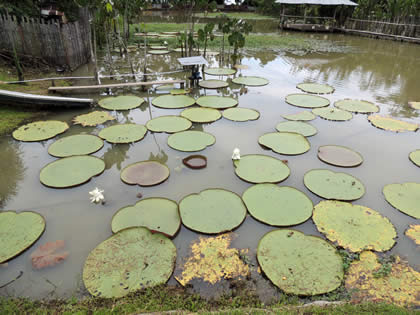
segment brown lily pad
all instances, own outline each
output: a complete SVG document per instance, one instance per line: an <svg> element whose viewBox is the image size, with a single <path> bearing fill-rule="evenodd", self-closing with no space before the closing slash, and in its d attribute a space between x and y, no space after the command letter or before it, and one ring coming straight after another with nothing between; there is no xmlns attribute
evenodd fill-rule
<svg viewBox="0 0 420 315"><path fill-rule="evenodd" d="M170 173L169 169L167 166L156 161L142 161L130 165L124 168L121 172L121 180L126 183L132 185L138 184L140 186L152 186L157 185L165 181L169 177Z"/></svg>
<svg viewBox="0 0 420 315"><path fill-rule="evenodd" d="M334 166L345 167L354 167L358 166L362 164L363 160L362 156L358 153L349 148L343 146L333 145L326 145L324 146L320 146L318 150L318 158L322 161L326 163Z"/></svg>
<svg viewBox="0 0 420 315"><path fill-rule="evenodd" d="M182 160L183 162L183 164L192 169L201 169L206 167L207 165L207 159L205 156L201 155L190 155Z"/></svg>

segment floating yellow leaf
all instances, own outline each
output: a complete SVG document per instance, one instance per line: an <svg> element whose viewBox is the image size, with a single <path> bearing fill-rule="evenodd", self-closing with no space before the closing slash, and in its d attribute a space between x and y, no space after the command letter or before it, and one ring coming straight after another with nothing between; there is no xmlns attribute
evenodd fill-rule
<svg viewBox="0 0 420 315"><path fill-rule="evenodd" d="M410 238L416 243L414 244L420 245L420 225L411 225L408 227L410 228L405 231L405 235Z"/></svg>

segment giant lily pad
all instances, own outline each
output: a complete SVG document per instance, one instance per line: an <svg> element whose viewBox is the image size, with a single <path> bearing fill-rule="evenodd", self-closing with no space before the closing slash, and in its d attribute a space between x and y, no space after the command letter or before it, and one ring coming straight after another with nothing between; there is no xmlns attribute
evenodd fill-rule
<svg viewBox="0 0 420 315"><path fill-rule="evenodd" d="M325 84L311 83L302 83L297 85L297 88L305 92L315 94L329 94L334 92L334 88L331 86Z"/></svg>
<svg viewBox="0 0 420 315"><path fill-rule="evenodd" d="M108 121L115 120L116 118L105 111L95 111L90 113L77 116L73 119L73 123L82 125L83 127L88 126L96 126L104 123Z"/></svg>
<svg viewBox="0 0 420 315"><path fill-rule="evenodd" d="M156 161L142 161L135 163L131 164L123 169L121 172L121 180L126 183L132 185L137 184L141 186L153 186L161 183L168 179L170 172L167 166Z"/></svg>
<svg viewBox="0 0 420 315"><path fill-rule="evenodd" d="M286 96L286 103L287 103L294 106L306 108L316 108L329 106L330 102L329 100L323 97L314 95L302 94L291 94Z"/></svg>
<svg viewBox="0 0 420 315"><path fill-rule="evenodd" d="M211 79L207 80L203 80L199 82L199 86L206 89L215 89L224 88L229 86L229 83L225 81L221 80Z"/></svg>
<svg viewBox="0 0 420 315"><path fill-rule="evenodd" d="M85 135L75 135L62 138L56 141L49 146L48 151L49 154L56 157L66 157L76 155L87 155L96 152L102 148L104 144L103 140L96 136L92 135Z"/></svg>
<svg viewBox="0 0 420 315"><path fill-rule="evenodd" d="M252 186L245 191L242 198L250 214L257 220L270 225L277 226L287 226L296 225L306 221L312 216L313 204L311 200L302 192L292 187L284 186L280 187L274 184L258 184L253 186Z"/></svg>
<svg viewBox="0 0 420 315"><path fill-rule="evenodd" d="M136 203L135 205L122 208L115 213L112 219L111 225L113 233L116 233L126 228L133 227L146 227L153 232L160 232L172 238L179 230L181 223L177 203L171 200L164 198L147 198Z"/></svg>
<svg viewBox="0 0 420 315"><path fill-rule="evenodd" d="M14 139L21 141L28 142L32 142L46 140L52 138L61 133L65 132L69 127L67 123L60 121L50 120L48 121L40 121L31 123L24 125L13 131L12 135Z"/></svg>
<svg viewBox="0 0 420 315"><path fill-rule="evenodd" d="M243 122L251 120L256 120L260 117L260 113L257 111L253 109L245 108L230 108L223 111L223 117L230 120L239 122Z"/></svg>
<svg viewBox="0 0 420 315"><path fill-rule="evenodd" d="M378 115L370 115L369 117L368 115L368 119L376 128L392 131L397 132L416 131L419 127L419 125L395 119L391 117L389 117Z"/></svg>
<svg viewBox="0 0 420 315"><path fill-rule="evenodd" d="M283 121L285 122L281 122L276 125L276 130L280 132L292 132L301 134L302 136L309 137L314 135L317 133L317 129L313 126L310 124L304 122L296 121Z"/></svg>
<svg viewBox="0 0 420 315"><path fill-rule="evenodd" d="M196 101L197 104L202 107L206 107L218 109L224 109L237 106L238 105L238 101L233 98L229 97L225 97L212 95L213 96L205 96L199 97Z"/></svg>
<svg viewBox="0 0 420 315"><path fill-rule="evenodd" d="M183 198L179 204L179 208L182 222L185 226L194 231L209 234L215 234L233 230L243 222L246 216L247 210L240 196L230 191L222 189L209 189L201 191L199 194L191 194Z"/></svg>
<svg viewBox="0 0 420 315"><path fill-rule="evenodd" d="M316 108L312 110L313 113L318 116L324 119L334 121L345 121L349 120L353 118L353 115L349 112L335 108L329 107L327 108Z"/></svg>
<svg viewBox="0 0 420 315"><path fill-rule="evenodd" d="M195 108L188 108L182 111L180 115L188 119L193 122L200 123L208 123L216 121L221 118L222 115L219 110L211 108L197 107L193 107Z"/></svg>
<svg viewBox="0 0 420 315"><path fill-rule="evenodd" d="M402 261L398 255L393 263L388 263L388 268L390 268L390 273L386 276L380 276L380 270L384 270L384 266L378 262L378 258L376 254L369 251L365 251L360 254L360 259L353 262L350 267L347 274L345 284L346 289L352 293L352 301L357 303L361 301L371 301L375 303L381 302L403 306L420 306L419 297L418 299L420 273L412 269L407 262Z"/></svg>
<svg viewBox="0 0 420 315"><path fill-rule="evenodd" d="M409 159L416 165L420 167L420 150L416 150L412 152L409 155Z"/></svg>
<svg viewBox="0 0 420 315"><path fill-rule="evenodd" d="M286 115L282 115L282 117L288 120L295 121L310 121L315 119L317 117L311 112L307 111L303 111L295 114Z"/></svg>
<svg viewBox="0 0 420 315"><path fill-rule="evenodd" d="M405 235L414 241L416 245L420 245L420 226L419 224L417 225L410 225L408 229L405 231Z"/></svg>
<svg viewBox="0 0 420 315"><path fill-rule="evenodd" d="M243 76L235 78L232 81L233 83L241 85L254 86L263 86L268 84L270 82L266 79L261 77L251 76Z"/></svg>
<svg viewBox="0 0 420 315"><path fill-rule="evenodd" d="M376 211L366 207L345 202L327 200L329 201L322 201L314 207L313 220L318 230L325 235L330 241L335 242L340 246L353 252L360 252L364 250L372 250L382 252L386 251L392 248L395 243L396 231L391 222Z"/></svg>
<svg viewBox="0 0 420 315"><path fill-rule="evenodd" d="M171 115L166 116L162 116L149 120L146 124L147 129L153 132L160 132L173 133L188 130L192 125L191 121L183 117Z"/></svg>
<svg viewBox="0 0 420 315"><path fill-rule="evenodd" d="M11 211L2 211L0 214L0 264L1 264L18 255L35 243L45 230L45 220L40 214L33 212L24 212L18 213Z"/></svg>
<svg viewBox="0 0 420 315"><path fill-rule="evenodd" d="M387 201L395 208L404 213L417 219L420 219L420 184L416 183L405 183L401 184L392 184L386 185L383 189L383 193Z"/></svg>
<svg viewBox="0 0 420 315"><path fill-rule="evenodd" d="M304 184L310 191L319 196L326 199L331 199L347 201L351 201L359 199L364 195L365 191L364 185L356 178L346 173L335 172L325 169L315 169L307 172L304 176Z"/></svg>
<svg viewBox="0 0 420 315"><path fill-rule="evenodd" d="M76 186L84 183L90 180L91 178L100 174L105 170L105 163L102 159L92 156L72 156L70 157L63 158L50 163L43 168L40 173L40 179L41 183L49 187L58 188L63 188Z"/></svg>
<svg viewBox="0 0 420 315"><path fill-rule="evenodd" d="M83 270L83 280L86 288L92 295L107 298L114 298L124 296L131 292L144 288L151 287L166 283L170 277L173 271L176 258L176 248L172 241L160 233L152 234L147 228L141 227L135 227L122 230L101 243L90 253L85 262Z"/></svg>
<svg viewBox="0 0 420 315"><path fill-rule="evenodd" d="M125 96L108 97L100 100L98 103L100 107L110 110L128 110L133 109L138 107L146 101L142 98L136 96L130 95L123 95Z"/></svg>
<svg viewBox="0 0 420 315"><path fill-rule="evenodd" d="M209 68L205 70L204 69L204 73L209 74L207 75L223 76L232 75L236 73L236 71L235 69L225 68Z"/></svg>
<svg viewBox="0 0 420 315"><path fill-rule="evenodd" d="M113 143L130 143L142 140L147 133L147 129L144 125L136 124L120 124L118 125L114 125L103 129L99 132L98 136L108 142Z"/></svg>
<svg viewBox="0 0 420 315"><path fill-rule="evenodd" d="M241 157L241 159L234 161L235 173L239 177L245 181L252 183L278 183L285 180L290 174L290 169L285 163L280 160L270 156L262 155L246 155Z"/></svg>
<svg viewBox="0 0 420 315"><path fill-rule="evenodd" d="M420 109L420 102L408 102L408 105L412 108L418 110Z"/></svg>
<svg viewBox="0 0 420 315"><path fill-rule="evenodd" d="M273 133L268 133L260 137L258 141L260 145L271 149L275 152L280 154L291 155L295 155L302 154L306 152L310 149L310 144L306 138L300 134L292 132L275 132Z"/></svg>
<svg viewBox="0 0 420 315"><path fill-rule="evenodd" d="M372 103L367 101L360 100L344 99L345 100L340 100L336 102L335 102L334 106L340 109L345 110L350 112L367 114L368 113L374 113L379 112L379 107Z"/></svg>
<svg viewBox="0 0 420 315"><path fill-rule="evenodd" d="M157 107L161 108L174 109L183 108L191 106L195 104L195 100L191 97L186 95L163 95L157 97L153 99L152 104Z"/></svg>
<svg viewBox="0 0 420 315"><path fill-rule="evenodd" d="M203 150L208 146L213 145L216 141L215 137L209 133L200 131L184 131L182 132L174 133L168 137L168 145L172 148L180 151L189 152L199 151Z"/></svg>
<svg viewBox="0 0 420 315"><path fill-rule="evenodd" d="M305 295L314 295L326 293L334 290L340 286L344 275L342 259L333 246L320 238L313 236L308 236L296 230L283 229L271 231L265 234L258 244L257 253L257 258L262 270L272 283L288 294Z"/></svg>
<svg viewBox="0 0 420 315"><path fill-rule="evenodd" d="M355 167L360 165L363 161L363 157L358 153L347 147L334 145L326 145L324 146L320 146L318 150L318 158L322 161L328 164L341 167Z"/></svg>

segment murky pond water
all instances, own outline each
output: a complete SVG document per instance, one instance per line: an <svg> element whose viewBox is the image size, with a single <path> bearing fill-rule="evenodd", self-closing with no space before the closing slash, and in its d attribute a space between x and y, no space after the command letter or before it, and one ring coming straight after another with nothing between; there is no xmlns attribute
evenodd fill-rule
<svg viewBox="0 0 420 315"><path fill-rule="evenodd" d="M241 195L250 185L237 177L234 173L231 158L233 148L240 148L242 154L260 153L288 160L292 175L279 185L294 186L304 192L317 204L321 200L305 188L302 181L304 173L315 168L324 168L339 171L343 170L323 163L317 157L317 148L321 145L334 144L347 146L363 154L364 162L361 166L343 171L358 177L366 186L366 194L354 203L373 208L389 218L398 231L397 243L390 252L405 257L414 268L419 269L420 253L413 242L403 234L408 226L419 221L397 211L386 202L382 194L384 184L403 182L419 182L420 169L408 160L408 153L420 147L419 132L395 133L381 130L372 126L365 115L355 115L349 122L333 122L318 118L311 122L318 130L318 134L309 138L311 150L301 156L284 156L262 149L258 143L258 136L275 130L275 125L284 119L280 115L303 111L285 103L285 95L299 91L294 87L303 80L330 84L336 88L335 93L325 96L332 102L345 98L354 98L372 101L381 107L380 113L419 123L419 113L409 108L406 101L420 100L418 69L420 69L420 46L416 45L328 34L329 40L346 44L357 51L356 53L313 54L302 56L269 52L250 53L241 61L250 67L237 74L263 76L271 81L267 86L245 88L231 84L229 88L218 91L200 89L194 95L229 95L238 99L240 107L254 108L262 114L257 121L238 123L222 119L210 124L194 125L194 129L212 133L217 139L215 144L201 152L208 160L207 169L195 170L182 167L182 159L190 154L172 150L167 144L167 134L149 133L141 142L124 145L107 144L93 155L105 159L106 169L103 174L78 187L67 189L50 189L39 183L39 170L55 159L47 154L48 146L57 139L34 143L20 143L7 136L0 139L0 206L2 210L33 210L43 215L47 223L46 231L33 247L0 268L0 286L16 277L23 270L23 275L16 281L0 290L0 295L42 298L78 296L85 293L81 279L82 267L89 252L105 239L111 236L111 218L119 208L136 203L139 199L135 196L141 191L143 198L159 196L179 201L188 194L215 187L231 190ZM143 188L126 185L119 179L121 169L130 164L141 160L157 160L167 164L171 171L170 179L159 186ZM65 240L70 255L62 264L39 271L32 270L30 255L37 246L54 240ZM125 93L135 94L147 98L147 103L135 110L114 113L119 123L130 122L144 124L153 117L178 113L182 110L164 110L150 105L151 100L157 95L155 91L143 92L139 89L113 91L118 94ZM259 239L273 228L258 222L248 216L243 224L235 231L234 248L249 248L250 261L256 266L255 252ZM177 264L181 264L188 252L190 242L197 239L199 235L183 227L174 239L178 252ZM169 71L177 68L176 53L148 58L150 71ZM271 284L254 270L251 283L263 299L279 293ZM105 189L106 205L90 204L88 192L96 187ZM95 128L72 126L67 132L56 138L81 133L97 134L103 126ZM73 117L88 110L60 111L49 118L70 122ZM319 235L312 220L293 228L312 235ZM204 294L214 294L215 290L207 290L203 284L197 289ZM132 56L137 65L141 64L141 54ZM212 56L210 66L218 66L217 60ZM173 77L189 76L188 72ZM172 277L168 284L177 284ZM230 284L224 284L220 287L227 289ZM122 68L120 72L129 72Z"/></svg>

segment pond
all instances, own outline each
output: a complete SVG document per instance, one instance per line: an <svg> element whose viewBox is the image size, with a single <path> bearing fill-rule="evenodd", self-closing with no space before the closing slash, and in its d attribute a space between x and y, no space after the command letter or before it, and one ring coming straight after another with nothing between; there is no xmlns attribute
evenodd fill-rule
<svg viewBox="0 0 420 315"><path fill-rule="evenodd" d="M404 232L410 224L419 224L417 220L398 211L386 202L382 193L385 184L419 181L420 169L407 159L409 153L420 148L418 132L396 133L379 129L371 125L366 115L356 113L350 121L338 122L317 118L310 123L318 129L318 134L308 138L311 148L304 154L293 156L281 155L262 148L258 143L258 138L265 133L274 132L276 124L284 120L281 115L297 113L303 110L285 103L286 95L299 92L295 85L305 81L329 84L335 88L335 93L324 96L332 102L346 98L362 99L373 102L380 107L380 114L389 115L410 122L420 123L419 112L408 107L407 101L420 101L418 70L420 66L420 46L416 45L338 35L311 35L303 34L299 36L314 36L348 46L352 53L308 54L303 56L277 52L247 52L241 63L249 67L236 74L264 77L270 81L269 85L258 87L241 87L230 82L230 87L219 90L196 89L193 95L230 95L239 101L239 106L258 110L262 116L257 120L246 122L234 122L223 118L211 124L194 124L192 129L205 131L216 136L216 143L198 153L207 156L207 168L195 170L183 167L182 160L190 154L174 150L167 145L168 134L149 132L142 141L131 144L105 144L94 156L102 158L107 166L103 174L78 187L63 189L48 188L40 183L39 172L45 165L55 160L47 151L49 145L58 139L68 135L84 133L98 134L101 129L116 122L109 122L97 127L84 127L74 125L65 133L47 141L28 143L15 141L10 136L0 137L0 206L2 210L35 211L43 215L46 220L46 230L34 246L0 268L0 286L23 273L20 278L0 290L2 296L24 296L34 298L55 298L87 295L81 277L84 262L89 253L101 242L112 235L111 218L122 207L135 204L139 200L138 193L142 193L142 198L163 197L179 202L184 196L210 188L222 188L242 195L250 185L235 175L231 157L234 148L240 148L241 154L265 154L287 161L292 174L279 186L292 186L304 192L316 205L321 199L309 191L303 184L303 175L310 170L319 168L346 172L358 178L366 187L366 194L354 203L372 208L391 220L397 231L397 243L389 253L399 255L408 261L413 268L419 270L420 253L414 242L405 236ZM248 215L245 220L234 232L233 247L249 250L248 254L252 269L250 286L265 300L278 296L280 291L257 271L256 248L261 237L274 228L257 221ZM169 179L160 185L149 187L130 186L120 181L120 171L128 165L143 160L154 160L166 164L170 170ZM136 109L112 113L119 123L130 122L143 125L153 117L180 114L180 109L163 109L150 105L153 98L164 93L155 91L143 92L139 89L121 90L113 94L133 94L145 98L147 102ZM360 153L365 161L358 167L345 169L325 164L317 158L318 146L331 144L347 146ZM64 262L54 267L38 270L32 268L30 256L37 246L57 240L65 240L65 248L70 254ZM177 264L181 264L189 254L190 243L201 235L183 227L173 240L177 248ZM149 71L164 72L176 69L179 52L166 55L149 57ZM230 289L227 281L216 290L210 289L203 283L195 285L193 289L206 296L216 296ZM48 118L71 123L73 117L91 110L71 110L54 113ZM89 194L95 187L103 188L106 201L104 205L90 203ZM321 236L311 219L293 228L307 234ZM181 73L156 78L181 78L190 74ZM142 54L132 54L137 67L141 64ZM210 65L215 68L218 64L216 57L209 57ZM129 72L122 62L119 72ZM177 285L173 275L167 283ZM99 98L104 96L79 94Z"/></svg>

